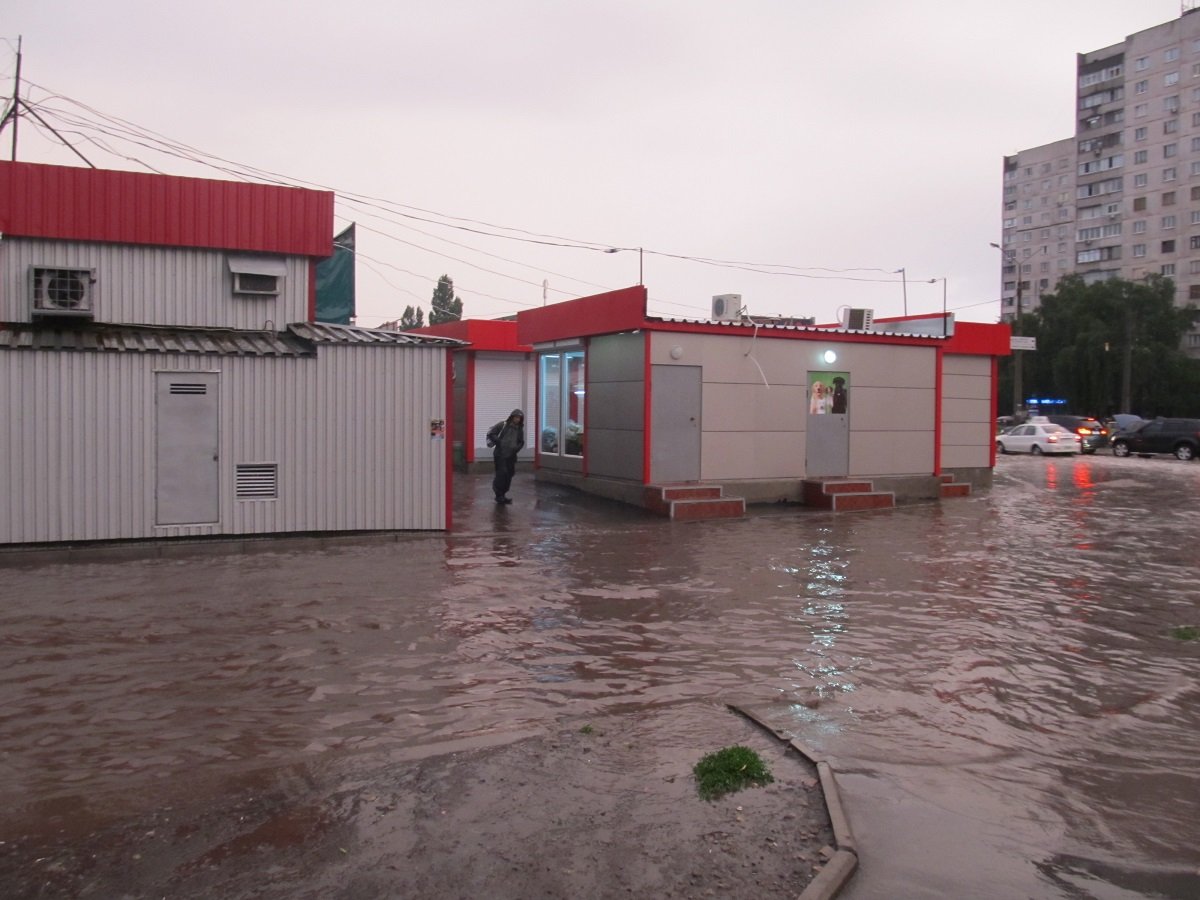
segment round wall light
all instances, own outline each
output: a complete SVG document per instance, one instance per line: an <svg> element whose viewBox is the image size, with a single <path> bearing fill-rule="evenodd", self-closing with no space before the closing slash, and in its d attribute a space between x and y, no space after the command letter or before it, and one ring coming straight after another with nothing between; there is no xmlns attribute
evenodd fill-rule
<svg viewBox="0 0 1200 900"><path fill-rule="evenodd" d="M837 353L832 350L825 350L822 355L822 359L825 364L831 365L837 361Z"/></svg>
<svg viewBox="0 0 1200 900"><path fill-rule="evenodd" d="M679 346L674 346L670 351L670 357L675 360L679 360L683 355L683 349Z"/></svg>

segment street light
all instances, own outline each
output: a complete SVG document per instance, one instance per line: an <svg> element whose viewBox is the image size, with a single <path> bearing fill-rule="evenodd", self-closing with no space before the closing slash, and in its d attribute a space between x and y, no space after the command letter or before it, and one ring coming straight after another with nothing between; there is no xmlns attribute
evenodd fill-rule
<svg viewBox="0 0 1200 900"><path fill-rule="evenodd" d="M643 285L643 248L639 247L637 249L639 256L639 279L638 284L639 286ZM602 252L614 254L627 249L634 249L632 248L623 248L616 247L606 249Z"/></svg>
<svg viewBox="0 0 1200 900"><path fill-rule="evenodd" d="M903 266L895 272L902 275L903 304L904 316L908 316L907 305L907 293L906 270Z"/></svg>
<svg viewBox="0 0 1200 900"><path fill-rule="evenodd" d="M943 337L947 336L948 330L948 324L947 319L948 315L947 304L947 277L930 278L927 283L935 283L940 280L943 285Z"/></svg>
<svg viewBox="0 0 1200 900"><path fill-rule="evenodd" d="M1016 307L1013 321L1012 332L1014 336L1019 335L1022 314L1023 280L1015 249L1004 249L999 243L991 242L990 246L1000 251L1007 262L1011 262L1014 266L1016 281ZM1019 415L1023 390L1023 358L1020 354L1024 352L1015 348L1012 352L1013 358L1013 396L1012 400L1014 417Z"/></svg>

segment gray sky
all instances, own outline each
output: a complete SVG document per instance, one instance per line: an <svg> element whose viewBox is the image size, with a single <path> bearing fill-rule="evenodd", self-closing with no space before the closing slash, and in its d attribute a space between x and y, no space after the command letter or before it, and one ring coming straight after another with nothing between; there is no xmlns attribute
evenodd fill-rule
<svg viewBox="0 0 1200 900"><path fill-rule="evenodd" d="M12 96L17 36L23 36L25 96L99 167L229 178L220 171L158 152L154 140L118 138L110 116L213 157L373 200L338 202L338 225L359 222L358 323L371 326L400 315L407 304L426 307L439 275L451 275L467 316L490 318L559 300L637 283L640 258L655 315L706 317L714 293L742 293L750 314L812 315L831 322L843 305L871 307L880 317L903 312L905 268L909 313L940 311L944 299L962 320L995 321L999 313L999 241L1002 156L1073 134L1075 53L1099 49L1180 15L1180 0L1010 0L1003 4L917 0L909 3L717 0L341 0L206 0L185 4L141 0L0 0L0 92ZM79 159L25 119L20 123L18 159L75 165ZM1 158L10 158L11 129L0 138ZM482 235L451 224L526 240ZM696 258L749 265L711 265Z"/></svg>

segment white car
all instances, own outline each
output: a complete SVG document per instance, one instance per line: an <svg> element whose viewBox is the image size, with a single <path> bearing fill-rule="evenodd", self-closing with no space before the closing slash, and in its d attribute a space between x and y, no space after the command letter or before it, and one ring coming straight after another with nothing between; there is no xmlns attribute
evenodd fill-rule
<svg viewBox="0 0 1200 900"><path fill-rule="evenodd" d="M1079 435L1058 424L1038 422L1017 426L997 437L996 446L999 453L1064 454L1079 454L1082 449L1082 439Z"/></svg>

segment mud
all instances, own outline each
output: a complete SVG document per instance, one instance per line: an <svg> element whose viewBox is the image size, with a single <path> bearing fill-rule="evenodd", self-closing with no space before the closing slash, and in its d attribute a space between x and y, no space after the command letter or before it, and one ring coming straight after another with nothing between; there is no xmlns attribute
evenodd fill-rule
<svg viewBox="0 0 1200 900"><path fill-rule="evenodd" d="M7 824L0 871L8 898L61 897L369 898L700 897L751 898L797 896L831 855L832 836L814 766L797 753L727 709L691 703L655 712L605 718L494 746L422 748L428 755L370 770L315 773L301 769L250 773L218 786L187 778L163 792L170 800L151 812L130 818L113 806L81 817L82 805L44 805ZM699 799L690 769L705 752L734 744L752 747L766 760L776 781L709 802Z"/></svg>

